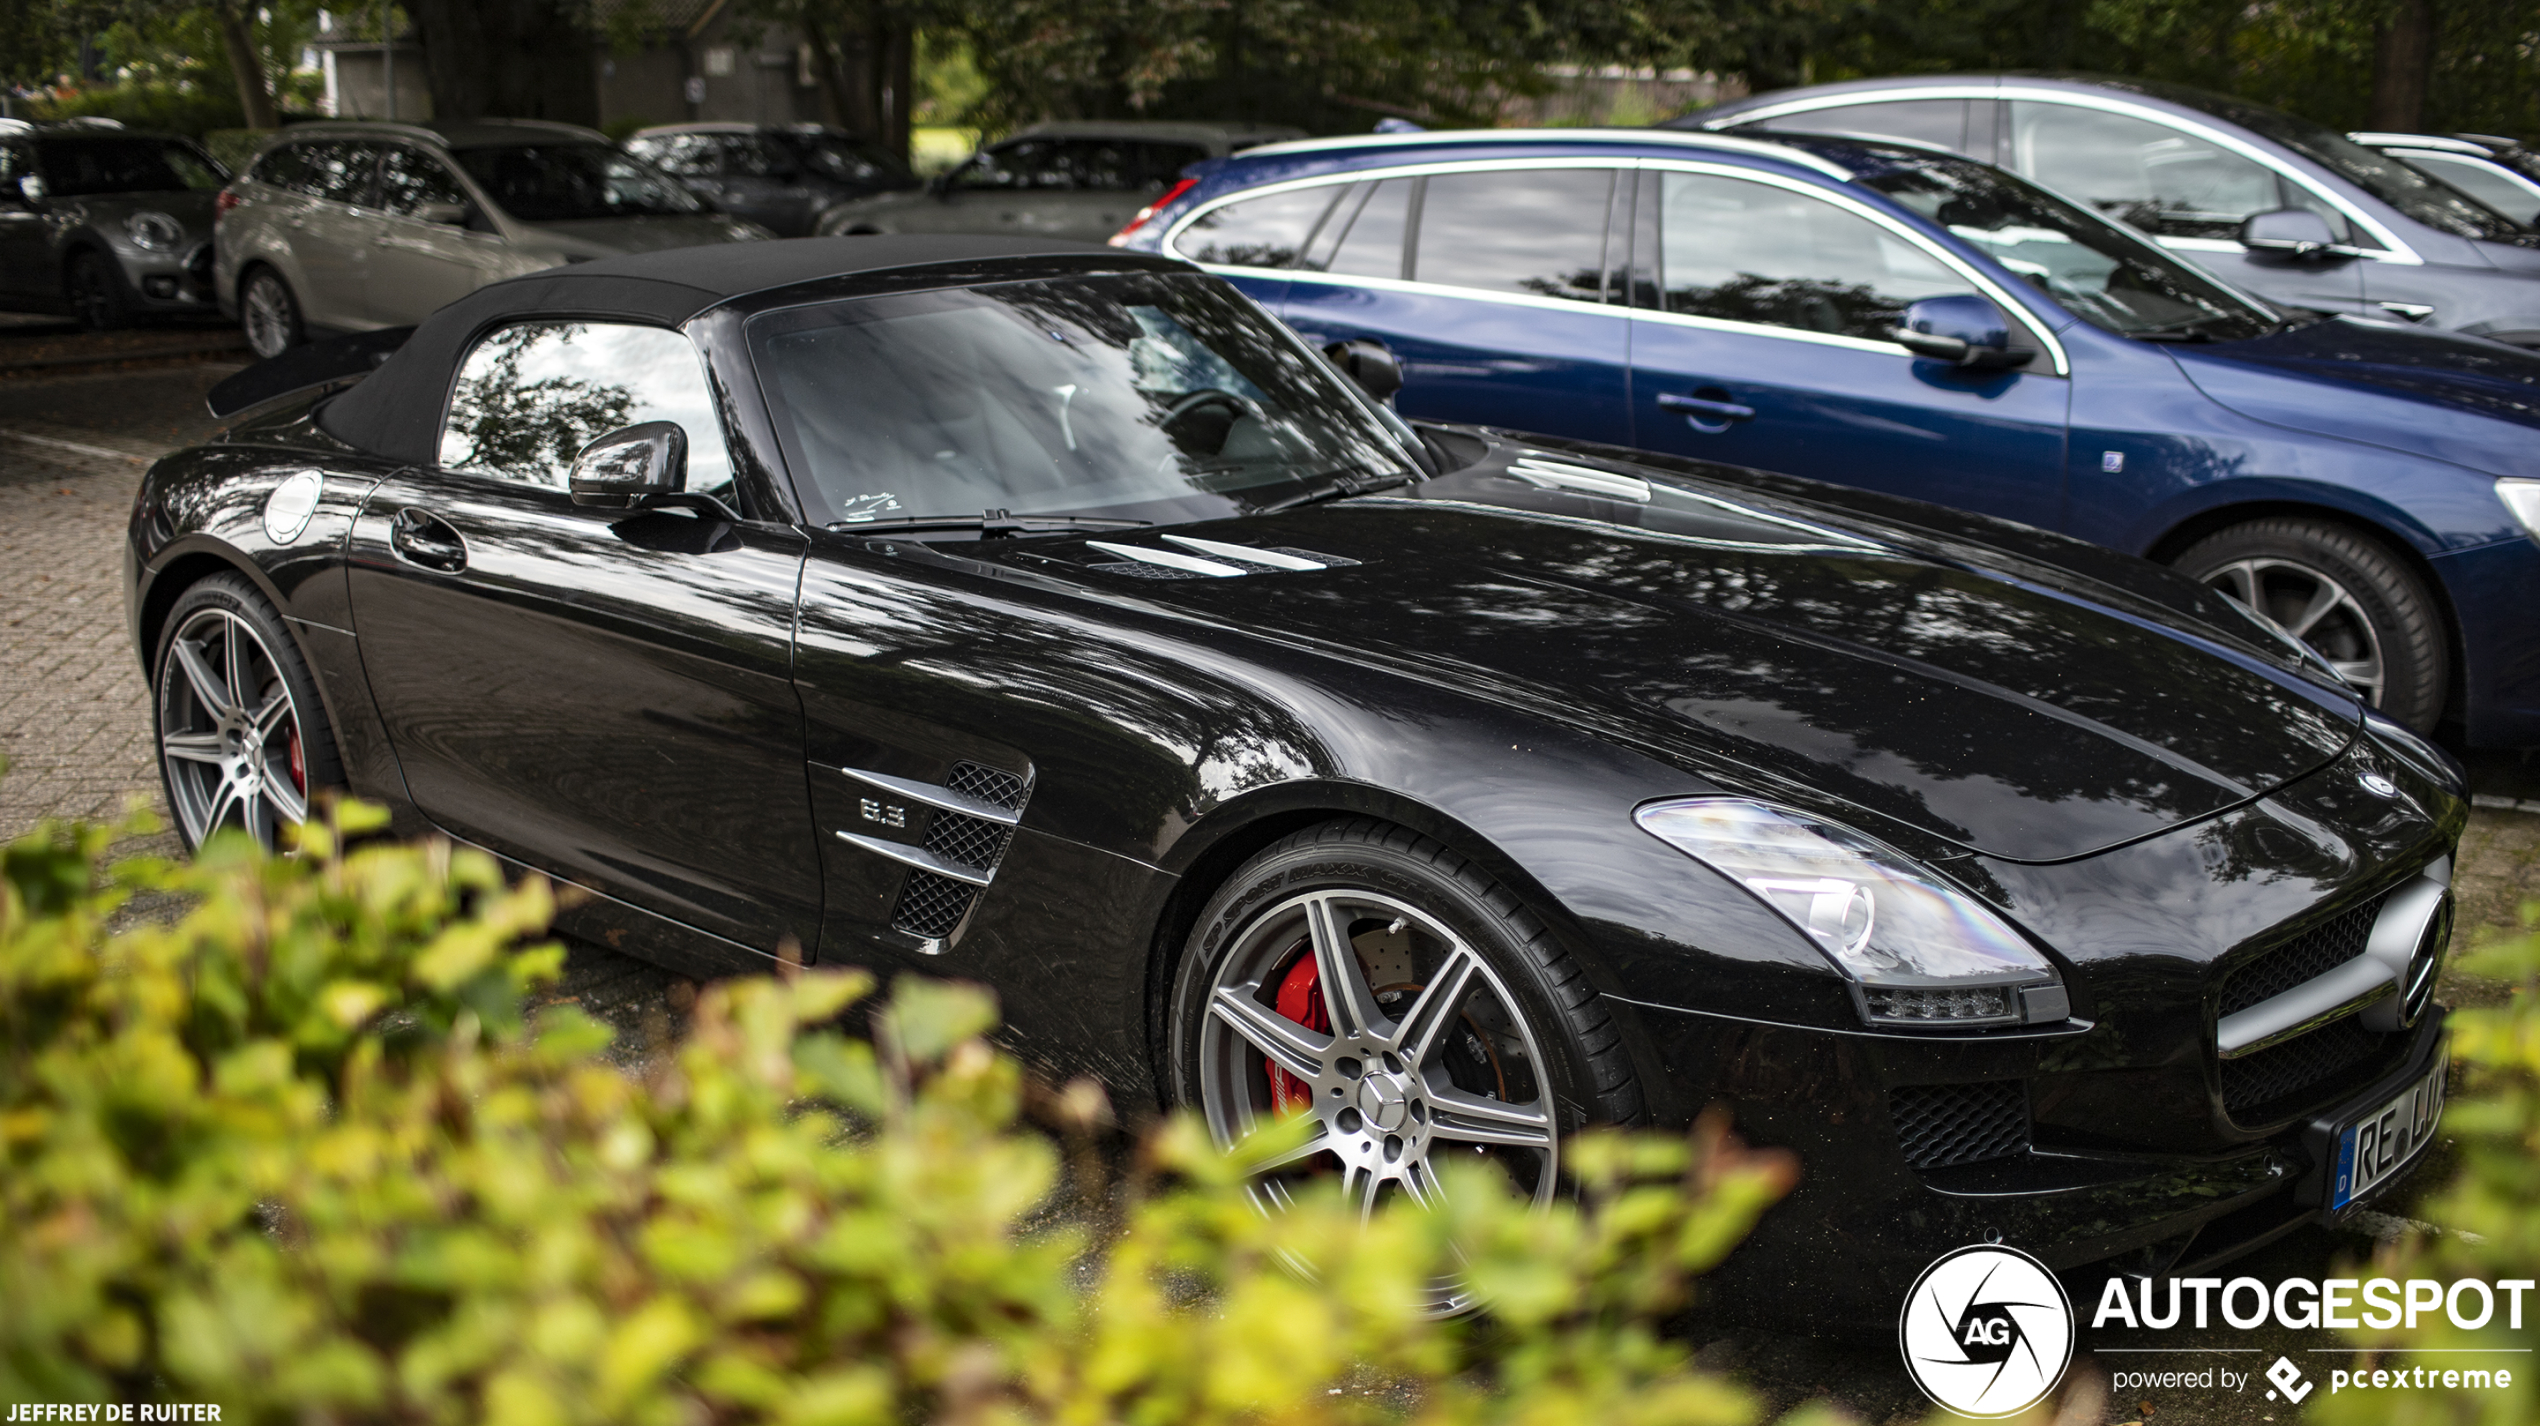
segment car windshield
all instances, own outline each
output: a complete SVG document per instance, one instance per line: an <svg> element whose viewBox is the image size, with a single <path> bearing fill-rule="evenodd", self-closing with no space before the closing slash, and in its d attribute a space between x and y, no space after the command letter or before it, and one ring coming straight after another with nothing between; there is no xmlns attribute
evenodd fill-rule
<svg viewBox="0 0 2540 1426"><path fill-rule="evenodd" d="M1998 170L1957 158L1883 153L1890 167L1860 181L1967 241L2078 317L2106 330L2128 336L2176 335L2225 340L2263 335L2280 325L2280 315L2216 281L2129 229Z"/></svg>
<svg viewBox="0 0 2540 1426"><path fill-rule="evenodd" d="M707 211L698 200L645 165L603 144L565 142L463 148L453 154L463 169L509 215L526 222L542 222L695 214Z"/></svg>
<svg viewBox="0 0 2540 1426"><path fill-rule="evenodd" d="M749 322L749 343L787 461L819 522L847 525L928 517L1095 515L1162 523L1223 517L1413 472L1376 417L1320 355L1211 278L1126 276L1018 283L837 302L766 313Z"/></svg>
<svg viewBox="0 0 2540 1426"><path fill-rule="evenodd" d="M82 138L48 138L38 143L40 169L51 193L63 197L133 192L163 192L219 189L230 176L204 152L183 141L142 137Z"/></svg>
<svg viewBox="0 0 2540 1426"><path fill-rule="evenodd" d="M2264 106L2203 94L2172 94L2162 91L2168 97L2186 98L2213 116L2243 126L2304 156L2353 183L2410 218L2442 232L2468 238L2540 245L2540 235L2388 154L2371 149L2325 126Z"/></svg>
<svg viewBox="0 0 2540 1426"><path fill-rule="evenodd" d="M781 139L794 152L805 167L815 173L838 181L875 186L909 181L905 170L885 155L848 135L822 132L788 132Z"/></svg>

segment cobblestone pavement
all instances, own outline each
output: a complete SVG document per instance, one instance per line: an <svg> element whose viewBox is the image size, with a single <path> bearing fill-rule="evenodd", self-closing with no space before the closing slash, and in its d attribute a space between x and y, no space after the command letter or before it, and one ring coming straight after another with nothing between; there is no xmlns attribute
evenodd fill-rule
<svg viewBox="0 0 2540 1426"><path fill-rule="evenodd" d="M130 795L158 801L143 677L128 641L119 586L121 526L146 459L211 430L201 394L234 367L205 365L65 377L0 379L0 751L13 767L0 781L0 841L46 816L111 816ZM2540 897L2540 763L2523 754L2474 757L2473 783L2484 796L2462 845L2457 950L2513 931L2521 903ZM1779 1405L1828 1394L1870 1421L1921 1418L1923 1406L1887 1354L1844 1339L1761 1333L1722 1325L1703 1352L1705 1362L1737 1373ZM667 1046L691 987L676 976L594 946L576 945L552 1000L574 1002L620 1028L622 1059L639 1062ZM2234 1268L2265 1279L2323 1275L2330 1260L2365 1256L2379 1237L2403 1231L2416 1199L2444 1177L2438 1165L2417 1175L2359 1234L2304 1230ZM2265 1422L2273 1409L2252 1400L2189 1407L2194 1420ZM2443 998L2454 1005L2493 1001L2503 991L2456 974L2447 976ZM2128 1402L2109 1404L2116 1420L2133 1413Z"/></svg>

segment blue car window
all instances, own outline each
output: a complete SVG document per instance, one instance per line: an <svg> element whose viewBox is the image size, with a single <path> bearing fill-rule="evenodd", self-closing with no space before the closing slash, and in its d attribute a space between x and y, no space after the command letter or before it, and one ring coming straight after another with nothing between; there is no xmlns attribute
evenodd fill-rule
<svg viewBox="0 0 2540 1426"><path fill-rule="evenodd" d="M1176 254L1197 262L1261 268L1285 268L1297 265L1317 225L1348 185L1328 185L1250 196L1216 207L1194 221L1174 239Z"/></svg>
<svg viewBox="0 0 2540 1426"><path fill-rule="evenodd" d="M1867 219L1805 193L1740 179L1667 172L1661 175L1659 209L1660 285L1663 311L1885 341L1909 303L1925 297L1969 291L1969 282L1921 250Z"/></svg>
<svg viewBox="0 0 2540 1426"><path fill-rule="evenodd" d="M2012 169L2038 182L2082 199L2109 216L2158 236L2232 238L2248 215L2284 206L2274 171L2253 160L2169 126L2126 115L2061 104L2015 101L2012 106Z"/></svg>
<svg viewBox="0 0 2540 1426"><path fill-rule="evenodd" d="M1605 242L1615 178L1612 169L1514 169L1439 175L1427 179L1411 276L1421 282L1597 302L1606 301Z"/></svg>
<svg viewBox="0 0 2540 1426"><path fill-rule="evenodd" d="M1335 274L1393 278L1402 276L1404 243L1407 234L1412 190L1419 180L1400 178L1379 181L1362 196L1353 195L1354 213L1346 203L1326 227L1345 222L1333 239L1335 245L1328 258L1307 264Z"/></svg>
<svg viewBox="0 0 2540 1426"><path fill-rule="evenodd" d="M555 488L565 487L575 455L593 439L627 425L662 420L677 422L687 435L687 489L727 495L732 485L731 463L701 357L686 336L665 329L613 323L531 322L502 327L480 340L467 356L452 389L438 454L440 465Z"/></svg>

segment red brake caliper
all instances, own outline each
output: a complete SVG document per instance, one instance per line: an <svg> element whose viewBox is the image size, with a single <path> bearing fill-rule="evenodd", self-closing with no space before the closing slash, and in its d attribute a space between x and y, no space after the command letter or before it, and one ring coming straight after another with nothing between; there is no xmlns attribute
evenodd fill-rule
<svg viewBox="0 0 2540 1426"><path fill-rule="evenodd" d="M287 745L289 770L296 787L304 796L307 790L307 779L301 735L295 721L289 728Z"/></svg>
<svg viewBox="0 0 2540 1426"><path fill-rule="evenodd" d="M1280 981L1274 1005L1281 1016L1315 1031L1328 1033L1331 1023L1319 985L1319 965L1310 952L1301 956ZM1312 1087L1273 1063L1266 1065L1274 1112L1283 1114L1312 1107Z"/></svg>

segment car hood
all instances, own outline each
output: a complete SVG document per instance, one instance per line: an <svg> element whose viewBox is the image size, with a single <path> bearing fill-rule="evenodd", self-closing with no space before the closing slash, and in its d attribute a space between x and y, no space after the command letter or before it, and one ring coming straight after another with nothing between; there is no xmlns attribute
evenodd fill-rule
<svg viewBox="0 0 2540 1426"><path fill-rule="evenodd" d="M2169 348L2190 381L2216 402L2258 420L2442 459L2495 475L2535 474L2535 444L2540 444L2540 354L2473 337L2342 317L2259 339L2212 345L2180 345Z"/></svg>
<svg viewBox="0 0 2540 1426"><path fill-rule="evenodd" d="M2338 756L2360 729L2361 705L2112 590L2068 580L2060 590L2014 571L1913 549L1768 506L1699 498L1626 511L1645 528L1616 525L1610 501L1515 490L1534 510L1493 503L1492 480L1447 480L1411 491L1173 529L1170 534L1351 561L1316 570L1256 570L1237 577L1176 577L1071 536L970 546L1008 569L1058 578L1105 599L1156 604L1361 664L1380 663L1638 747L1728 785L1804 803L1832 798L1963 848L2021 862L2068 859L2208 816L2300 777ZM1189 553L1156 531L1097 538L1118 548Z"/></svg>
<svg viewBox="0 0 2540 1426"><path fill-rule="evenodd" d="M602 256L639 253L761 238L764 231L719 214L667 215L564 221L528 225L530 232L579 255Z"/></svg>

